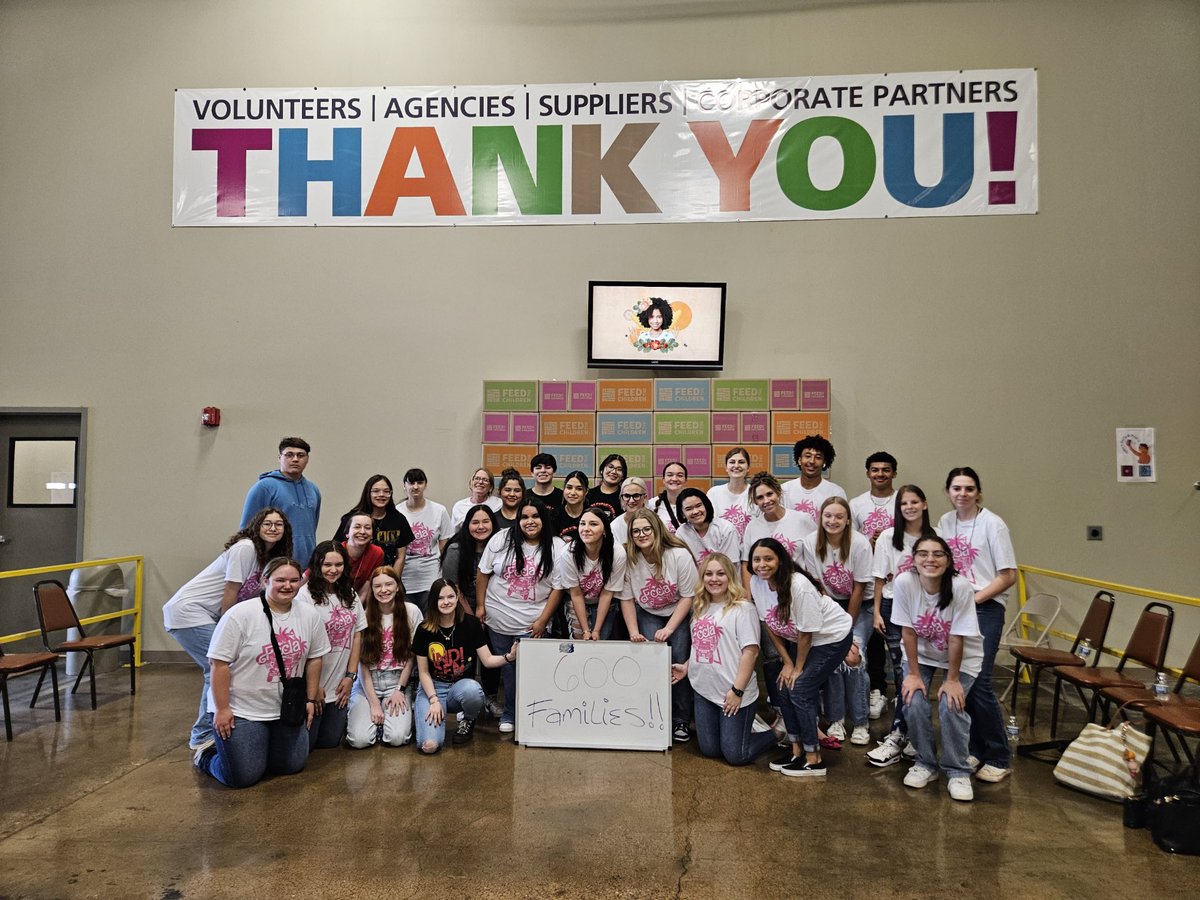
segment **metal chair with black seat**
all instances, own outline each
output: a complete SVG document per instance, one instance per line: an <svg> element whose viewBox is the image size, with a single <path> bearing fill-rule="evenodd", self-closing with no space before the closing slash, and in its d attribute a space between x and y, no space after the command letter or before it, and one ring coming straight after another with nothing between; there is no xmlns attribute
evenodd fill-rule
<svg viewBox="0 0 1200 900"><path fill-rule="evenodd" d="M6 740L13 741L13 734L8 689L8 676L27 673L41 669L41 678L49 669L53 684L55 721L61 721L61 713L56 669L57 655L51 652L42 652L6 654L0 645L0 692L3 698L3 706ZM36 699L36 693L30 704L31 709Z"/></svg>
<svg viewBox="0 0 1200 900"><path fill-rule="evenodd" d="M1070 650L1062 650L1036 644L1032 646L1013 645L1008 648L1015 661L1013 684L1009 686L1013 693L1012 710L1017 708L1019 680L1023 669L1032 672L1031 697L1028 721L1029 726L1034 726L1040 674L1044 668L1062 666L1085 666L1090 664L1078 655L1080 646L1086 642L1093 649L1090 661L1091 667L1097 665L1115 604L1115 598L1110 592L1102 590L1096 593L1091 602Z"/></svg>
<svg viewBox="0 0 1200 900"><path fill-rule="evenodd" d="M97 708L94 655L96 651L126 646L130 648L130 677L131 695L136 693L135 634L125 634L87 636L62 583L56 580L47 580L36 583L33 588L44 646L52 653L81 652L86 655L85 665L80 669L71 693L76 692L86 670L90 676L91 704L92 710ZM51 640L51 634L76 629L80 638L55 642ZM34 696L35 702L44 679L44 671L35 689Z"/></svg>

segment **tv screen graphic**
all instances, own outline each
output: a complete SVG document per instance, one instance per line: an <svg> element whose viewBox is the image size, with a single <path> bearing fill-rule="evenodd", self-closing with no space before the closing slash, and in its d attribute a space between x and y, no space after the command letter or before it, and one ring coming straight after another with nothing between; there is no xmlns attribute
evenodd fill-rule
<svg viewBox="0 0 1200 900"><path fill-rule="evenodd" d="M700 283L589 281L589 333L588 366L592 368L642 368L721 369L723 364L726 283Z"/></svg>

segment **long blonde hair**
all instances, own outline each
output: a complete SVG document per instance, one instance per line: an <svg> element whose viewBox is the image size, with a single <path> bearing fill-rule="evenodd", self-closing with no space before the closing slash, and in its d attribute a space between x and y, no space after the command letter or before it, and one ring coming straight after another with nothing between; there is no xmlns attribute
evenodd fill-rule
<svg viewBox="0 0 1200 900"><path fill-rule="evenodd" d="M691 555L691 550L683 541L668 531L656 513L644 508L638 510L629 522L629 530L626 545L627 557L631 562L642 557L650 564L655 574L660 574L664 551L669 548L683 548ZM644 553L637 546L633 537L633 530L639 520L644 520L652 529L654 541L649 553Z"/></svg>
<svg viewBox="0 0 1200 900"><path fill-rule="evenodd" d="M851 512L848 502L840 496L831 496L822 503L820 510L822 514L827 507L834 504L842 506L846 510L847 516L847 522L836 548L839 552L840 560L843 565L848 561L851 547L853 526ZM815 549L816 556L822 562L826 561L827 550L830 545L822 522L819 521Z"/></svg>
<svg viewBox="0 0 1200 900"><path fill-rule="evenodd" d="M712 553L706 556L699 572L699 583L693 598L691 615L693 619L698 617L712 601L704 583L703 572L713 561L717 562L725 572L729 580L726 600L723 606L723 611L727 612L740 602L746 602L747 596L731 560L725 555L721 553Z"/></svg>

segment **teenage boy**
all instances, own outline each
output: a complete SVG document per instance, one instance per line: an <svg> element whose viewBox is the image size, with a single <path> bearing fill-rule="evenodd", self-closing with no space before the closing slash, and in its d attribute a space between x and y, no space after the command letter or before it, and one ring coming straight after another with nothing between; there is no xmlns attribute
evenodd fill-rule
<svg viewBox="0 0 1200 900"><path fill-rule="evenodd" d="M309 460L311 448L307 441L298 437L285 437L278 443L279 469L261 474L246 496L240 527L245 528L259 511L268 507L276 507L283 512L291 526L293 542L293 557L306 564L315 548L321 500L320 490L303 475Z"/></svg>
<svg viewBox="0 0 1200 900"><path fill-rule="evenodd" d="M866 459L865 468L870 484L870 489L851 500L850 505L854 529L865 535L873 547L880 532L893 526L895 495L893 484L898 468L896 458L886 451L877 451Z"/></svg>
<svg viewBox="0 0 1200 900"><path fill-rule="evenodd" d="M551 513L560 509L563 503L563 493L561 489L553 485L553 480L557 467L557 460L552 454L540 452L531 459L531 472L534 482L529 492L543 503Z"/></svg>
<svg viewBox="0 0 1200 900"><path fill-rule="evenodd" d="M809 435L795 443L793 450L794 459L801 473L799 477L783 485L783 501L786 508L802 513L811 519L812 527L809 532L815 531L820 517L820 509L823 502L831 496L847 497L845 491L838 485L824 478L824 472L832 466L836 455L832 444L822 435Z"/></svg>

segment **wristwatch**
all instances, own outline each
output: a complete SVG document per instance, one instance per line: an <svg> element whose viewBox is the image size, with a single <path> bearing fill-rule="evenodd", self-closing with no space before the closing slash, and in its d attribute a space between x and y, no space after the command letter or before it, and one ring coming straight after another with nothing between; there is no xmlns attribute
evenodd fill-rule
<svg viewBox="0 0 1200 900"><path fill-rule="evenodd" d="M731 690L736 696L740 698L744 696L745 691L737 688L736 686L731 686Z"/></svg>
<svg viewBox="0 0 1200 900"><path fill-rule="evenodd" d="M343 677L351 679L352 685L357 679L357 672L346 671Z"/></svg>

